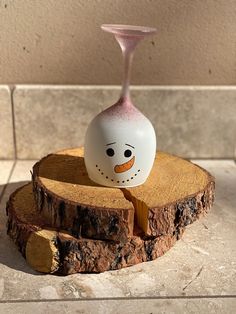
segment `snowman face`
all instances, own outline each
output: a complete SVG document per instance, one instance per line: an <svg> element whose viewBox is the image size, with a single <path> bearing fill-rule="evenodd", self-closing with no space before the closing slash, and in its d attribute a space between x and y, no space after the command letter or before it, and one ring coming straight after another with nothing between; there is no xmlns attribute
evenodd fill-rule
<svg viewBox="0 0 236 314"><path fill-rule="evenodd" d="M135 147L127 142L122 145L122 143L118 144L117 142L112 142L105 145L104 150L104 157L101 163L98 162L96 165L97 170L99 174L112 183L117 184L129 184L138 175L141 170L136 167ZM104 160L106 160L106 167L104 164ZM102 163L103 167L100 165Z"/></svg>

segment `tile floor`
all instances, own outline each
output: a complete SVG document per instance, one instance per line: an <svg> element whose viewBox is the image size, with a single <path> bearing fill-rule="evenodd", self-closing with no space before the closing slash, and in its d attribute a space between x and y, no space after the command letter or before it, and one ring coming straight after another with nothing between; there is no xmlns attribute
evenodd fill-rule
<svg viewBox="0 0 236 314"><path fill-rule="evenodd" d="M40 274L30 269L6 233L5 205L10 193L30 179L30 171L35 161L0 161L0 193L1 197L0 210L0 313L78 313L145 313L236 313L236 164L230 160L195 160L194 162L207 169L216 177L216 199L215 204L208 216L188 227L182 239L178 241L176 245L162 257L154 261L141 264L125 269L97 274L78 274L65 277Z"/></svg>

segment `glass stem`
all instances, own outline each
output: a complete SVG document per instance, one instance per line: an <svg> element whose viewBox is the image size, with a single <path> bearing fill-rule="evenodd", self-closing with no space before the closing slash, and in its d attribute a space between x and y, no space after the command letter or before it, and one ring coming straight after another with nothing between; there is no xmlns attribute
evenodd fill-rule
<svg viewBox="0 0 236 314"><path fill-rule="evenodd" d="M121 98L124 99L130 100L130 91L129 89L131 72L131 68L133 56L133 50L130 51L129 49L123 49L122 51L124 63L124 68L123 81L121 94Z"/></svg>

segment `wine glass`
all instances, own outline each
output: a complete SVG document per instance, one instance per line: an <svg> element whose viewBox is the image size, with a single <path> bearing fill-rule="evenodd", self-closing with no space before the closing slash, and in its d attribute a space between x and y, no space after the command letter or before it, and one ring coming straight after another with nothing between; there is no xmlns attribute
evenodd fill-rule
<svg viewBox="0 0 236 314"><path fill-rule="evenodd" d="M135 48L140 40L149 35L156 33L156 28L139 26L108 24L103 24L100 28L114 35L121 48L124 62L124 75L121 93L119 100L113 105L97 115L92 121L88 127L85 138L85 149L84 153L85 163L90 179L99 184L114 187L131 187L140 185L144 183L149 175L154 162L156 151L156 138L155 131L151 123L133 104L131 99L129 87L130 81L131 65Z"/></svg>

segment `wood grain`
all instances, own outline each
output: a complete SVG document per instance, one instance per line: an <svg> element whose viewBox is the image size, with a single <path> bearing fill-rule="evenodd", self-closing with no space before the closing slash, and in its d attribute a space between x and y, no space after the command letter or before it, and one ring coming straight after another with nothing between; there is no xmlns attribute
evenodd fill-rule
<svg viewBox="0 0 236 314"><path fill-rule="evenodd" d="M83 148L75 148L48 155L33 167L33 183L38 211L49 220L51 226L67 230L77 237L87 237L97 239L101 239L125 241L129 237L133 235L134 225L136 224L143 230L146 235L155 236L174 232L177 226L184 226L192 222L208 211L214 201L214 178L206 171L188 161L166 153L158 152L149 178L143 185L132 188L120 189L103 187L91 181L88 177L83 158Z"/></svg>

